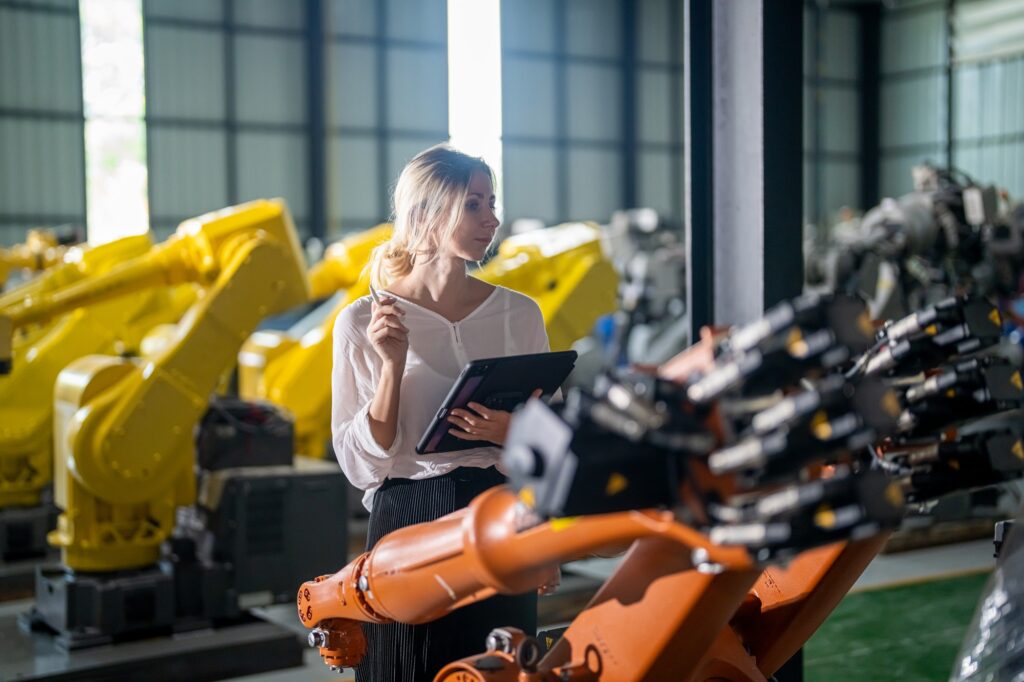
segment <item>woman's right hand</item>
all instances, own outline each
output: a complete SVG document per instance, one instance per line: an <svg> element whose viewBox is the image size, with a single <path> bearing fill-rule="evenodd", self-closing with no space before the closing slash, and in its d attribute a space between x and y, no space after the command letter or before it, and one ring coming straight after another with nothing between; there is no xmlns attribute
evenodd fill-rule
<svg viewBox="0 0 1024 682"><path fill-rule="evenodd" d="M394 369L404 371L408 348L408 330L401 321L405 313L397 304L397 299L390 296L381 296L379 303L373 301L371 319L367 329L368 336L373 347L384 363Z"/></svg>

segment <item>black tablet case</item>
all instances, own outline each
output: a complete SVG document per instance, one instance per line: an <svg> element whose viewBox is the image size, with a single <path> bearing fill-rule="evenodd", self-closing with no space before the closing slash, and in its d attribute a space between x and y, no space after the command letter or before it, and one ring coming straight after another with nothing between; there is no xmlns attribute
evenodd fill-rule
<svg viewBox="0 0 1024 682"><path fill-rule="evenodd" d="M494 445L486 441L466 441L448 434L448 429L457 427L446 419L451 409L465 408L468 402L476 402L495 410L511 411L528 400L533 391L540 388L545 396L551 396L572 372L577 355L575 351L554 352L475 360L469 363L457 379L416 447L416 452L421 455L439 452L449 452Z"/></svg>

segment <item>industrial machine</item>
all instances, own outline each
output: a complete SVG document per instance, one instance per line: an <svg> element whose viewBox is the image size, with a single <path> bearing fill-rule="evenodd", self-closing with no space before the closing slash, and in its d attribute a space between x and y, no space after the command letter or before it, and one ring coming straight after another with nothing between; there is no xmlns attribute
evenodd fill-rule
<svg viewBox="0 0 1024 682"><path fill-rule="evenodd" d="M53 469L54 385L59 372L78 357L99 353L130 357L140 355L146 334L159 325L176 322L195 300L195 286L185 283L173 288L150 288L131 292L115 299L81 297L72 312L29 324L20 323L10 351L14 370L0 380L0 406L6 421L0 432L0 562L13 590L34 573L34 563L25 563L14 571L14 562L37 559L47 554L46 534L55 527L56 509L52 504L50 490ZM124 260L140 257L153 247L148 234L122 239L92 248L71 247L64 260L39 277L0 297L0 313L19 315L18 311L43 301L57 300L71 287L81 287L104 275Z"/></svg>
<svg viewBox="0 0 1024 682"><path fill-rule="evenodd" d="M897 198L888 198L865 214L858 226L835 233L832 243L808 253L806 272L809 285L831 291L858 292L868 299L871 313L877 320L899 317L912 310L961 292L994 297L1016 297L1020 289L1021 266L1024 262L1024 208L1015 205L993 185L982 185L963 173L924 165L913 168L915 191Z"/></svg>
<svg viewBox="0 0 1024 682"><path fill-rule="evenodd" d="M363 276L369 277L364 271L369 263L373 250L391 237L392 226L386 222L330 244L325 251L322 259L309 269L308 279L310 284L311 300L321 300L356 285ZM366 295L368 290L360 295Z"/></svg>
<svg viewBox="0 0 1024 682"><path fill-rule="evenodd" d="M686 250L681 238L682 231L664 219L652 208L615 211L606 230L616 266L621 274L620 304L613 320L614 324L610 336L610 359L615 366L634 363L659 364L668 360L689 344L689 320L686 312Z"/></svg>
<svg viewBox="0 0 1024 682"><path fill-rule="evenodd" d="M76 233L58 234L50 230L32 229L28 231L24 243L5 248L0 248L0 290L7 283L12 271L23 271L33 273L41 272L61 261L67 248L80 240Z"/></svg>
<svg viewBox="0 0 1024 682"><path fill-rule="evenodd" d="M332 331L337 314L352 301L369 293L369 272L364 270L373 248L390 238L390 226L382 225L329 246L321 265L309 275L313 290L323 297L335 291L326 301L287 331L259 331L249 338L239 355L239 395L245 399L268 400L285 408L294 416L297 454L323 459L330 440L330 382ZM571 223L510 237L501 243L496 256L474 274L491 283L520 291L532 297L541 306L552 350L567 350L573 342L589 333L597 318L614 310L617 275L602 249L600 229L594 224Z"/></svg>
<svg viewBox="0 0 1024 682"><path fill-rule="evenodd" d="M998 303L1008 339L1002 343L1000 352L1019 361L1024 320L1022 303L1024 263L1024 208L992 185L983 185L960 171L924 165L913 168L914 191L895 199L889 198L868 212L859 223L852 221L833 232L832 243L808 252L806 271L810 285L819 290L855 293L866 297L873 318L901 317L910 310L934 303L952 295L970 294L990 297ZM923 514L912 511L902 529L887 547L887 551L959 537L965 539L988 533L992 520L1006 517L1017 494L1006 494L1006 487L948 497Z"/></svg>
<svg viewBox="0 0 1024 682"><path fill-rule="evenodd" d="M0 311L0 328L8 342L13 331L69 313L84 304L123 299L144 290L192 283L201 290L197 301L180 320L172 337L149 358L91 355L76 359L59 373L54 391L55 502L62 512L48 540L61 549L61 566L40 568L36 577L36 604L25 624L54 631L65 648L74 649L149 632L168 632L243 617L247 609L280 600L295 577L295 562L302 560L324 564L345 555L342 475L333 467L293 465L290 432L281 430L285 419L269 406L244 418L215 403L218 418L206 419L211 392L223 371L233 363L239 347L261 318L305 302L308 295L305 267L292 221L281 201L256 201L184 221L169 240L94 276L47 295L29 298ZM302 518L322 518L321 527L341 544L317 543L307 548L298 529ZM284 444L271 452L251 453L254 432ZM213 433L197 457L194 430L201 423L211 424ZM10 345L0 347L0 358L11 361Z"/></svg>
<svg viewBox="0 0 1024 682"><path fill-rule="evenodd" d="M496 256L474 274L482 280L524 293L537 302L544 317L550 346L553 351L566 350L575 342L590 333L596 320L617 309L616 292L619 280L609 256L605 252L600 228L595 223L567 223L508 237L500 244Z"/></svg>
<svg viewBox="0 0 1024 682"><path fill-rule="evenodd" d="M700 343L660 367L659 375L611 375L589 391L572 390L558 412L534 400L515 416L502 458L511 484L484 492L469 507L432 522L398 530L336 573L304 583L297 594L298 615L326 663L335 669L358 664L366 649L361 622L425 622L497 593L520 593L544 584L558 564L598 551L630 546L619 567L566 630L537 637L511 628L496 628L485 642L486 651L442 668L435 679L468 681L643 680L718 680L766 682L790 659L833 610L900 521L905 503L1022 476L1024 460L1020 423L983 421L1021 406L1019 370L987 352L1000 337L1001 318L996 308L982 299L951 298L875 330L863 302L853 297L811 294L773 308L761 320L723 335L706 330Z"/></svg>
<svg viewBox="0 0 1024 682"><path fill-rule="evenodd" d="M244 343L238 357L239 397L248 400L267 400L288 410L294 421L296 454L323 460L330 437L330 377L332 358L332 330L337 315L351 302L369 293L369 274L366 267L374 248L391 237L391 225L383 224L330 245L322 261L311 269L308 276L312 298L322 300L317 306L288 330L263 330L253 333Z"/></svg>
<svg viewBox="0 0 1024 682"><path fill-rule="evenodd" d="M622 367L635 364L656 365L669 359L687 346L689 337L689 321L686 309L686 253L679 228L648 207L613 212L609 225L603 226L605 247L619 276L618 303L614 313L599 319L589 335L576 342L573 347L579 355L575 369L569 380L570 386L589 387L607 366Z"/></svg>

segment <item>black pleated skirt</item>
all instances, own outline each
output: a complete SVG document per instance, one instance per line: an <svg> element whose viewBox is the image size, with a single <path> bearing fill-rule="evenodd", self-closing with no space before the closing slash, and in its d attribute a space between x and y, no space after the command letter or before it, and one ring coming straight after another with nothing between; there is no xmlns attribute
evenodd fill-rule
<svg viewBox="0 0 1024 682"><path fill-rule="evenodd" d="M514 596L498 596L458 610L439 620L416 626L397 623L384 625L363 624L369 645L366 656L356 670L356 682L431 682L439 670L448 663L484 651L486 635L496 627L513 626L533 635L536 631L537 598L535 593ZM388 479L374 495L368 530L367 549L371 549L381 537L402 527L434 520L463 507L484 490L505 482L504 477L493 467L486 469L463 467L441 476L420 480Z"/></svg>

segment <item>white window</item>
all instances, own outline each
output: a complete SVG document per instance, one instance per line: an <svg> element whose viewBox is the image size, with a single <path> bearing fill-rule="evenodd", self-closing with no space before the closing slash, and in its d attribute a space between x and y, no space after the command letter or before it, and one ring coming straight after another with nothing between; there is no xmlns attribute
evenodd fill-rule
<svg viewBox="0 0 1024 682"><path fill-rule="evenodd" d="M129 235L144 233L149 229L147 186L144 80L144 61L141 0L80 0L80 7L85 137L88 240L94 245Z"/></svg>

